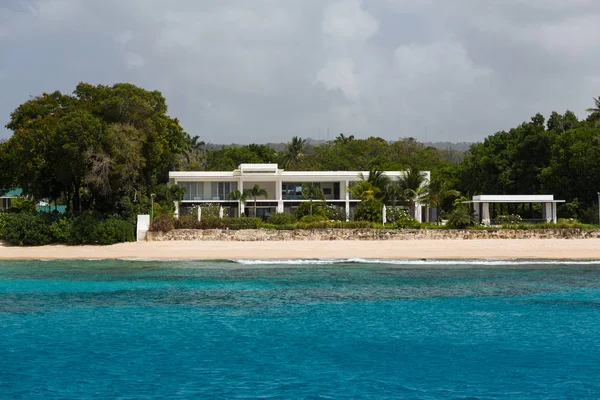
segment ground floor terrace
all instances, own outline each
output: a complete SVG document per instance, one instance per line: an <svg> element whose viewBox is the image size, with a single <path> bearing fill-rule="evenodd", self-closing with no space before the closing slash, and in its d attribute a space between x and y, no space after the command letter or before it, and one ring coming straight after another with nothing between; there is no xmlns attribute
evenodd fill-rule
<svg viewBox="0 0 600 400"><path fill-rule="evenodd" d="M294 213L301 203L308 201L303 194L302 190L304 183L310 183L319 188L327 205L338 207L345 211L347 218L351 219L356 206L361 202L352 195L350 188L362 179L368 178L369 171L285 171L278 168L277 164L243 164L233 171L208 172L204 171L173 171L169 174L170 182L184 189L183 201L176 203L177 215L184 215L195 206L202 204L214 204L224 207L224 214L233 217L243 214L250 216L254 215L254 198L249 198L243 203L232 196L237 191L243 193L257 186L266 192L256 198L256 216L264 218L276 213ZM416 209L415 218L421 221L433 220L430 209L420 204ZM399 171L384 171L391 180L396 180L405 172ZM425 172L425 177L429 181L429 172Z"/></svg>

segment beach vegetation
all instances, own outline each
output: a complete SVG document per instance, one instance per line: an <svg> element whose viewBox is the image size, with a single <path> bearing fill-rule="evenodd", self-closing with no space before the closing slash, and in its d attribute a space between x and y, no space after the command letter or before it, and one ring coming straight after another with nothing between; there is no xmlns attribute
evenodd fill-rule
<svg viewBox="0 0 600 400"><path fill-rule="evenodd" d="M256 217L257 215L257 199L258 197L262 197L267 198L268 194L266 190L261 188L258 184L256 184L250 189L248 189L244 191L244 196L247 198L252 198L253 200L253 216Z"/></svg>
<svg viewBox="0 0 600 400"><path fill-rule="evenodd" d="M267 224L278 225L291 225L295 223L296 219L295 215L291 214L283 213L275 213L277 214L273 214L268 217L266 222Z"/></svg>

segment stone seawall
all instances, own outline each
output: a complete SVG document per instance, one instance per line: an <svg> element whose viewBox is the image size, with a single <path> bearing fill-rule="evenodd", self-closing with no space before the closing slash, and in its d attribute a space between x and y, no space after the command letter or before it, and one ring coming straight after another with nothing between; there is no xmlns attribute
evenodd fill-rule
<svg viewBox="0 0 600 400"><path fill-rule="evenodd" d="M203 230L181 229L166 233L158 232L148 232L146 241L298 241L321 240L409 240L432 239L440 240L451 239L543 239L575 239L600 238L600 230L558 229L518 230L440 230L436 229L408 230L346 229L294 230L267 230L263 229L251 230Z"/></svg>

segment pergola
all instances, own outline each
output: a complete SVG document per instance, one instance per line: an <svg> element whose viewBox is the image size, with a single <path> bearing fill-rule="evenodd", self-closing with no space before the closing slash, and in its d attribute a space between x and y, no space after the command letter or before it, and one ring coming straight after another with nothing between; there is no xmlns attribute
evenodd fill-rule
<svg viewBox="0 0 600 400"><path fill-rule="evenodd" d="M489 205L492 204L515 204L513 203L524 204L541 203L543 206L542 210L543 216L543 221L557 223L557 203L562 203L566 200L555 200L553 195L479 195L477 196L473 196L472 201L467 201L463 203L473 204L475 211L475 213L481 223L485 225L490 225L491 223Z"/></svg>

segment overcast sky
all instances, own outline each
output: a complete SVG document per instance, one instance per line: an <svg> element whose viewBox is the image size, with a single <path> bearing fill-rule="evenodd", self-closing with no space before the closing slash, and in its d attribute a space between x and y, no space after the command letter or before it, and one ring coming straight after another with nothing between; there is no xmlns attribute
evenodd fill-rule
<svg viewBox="0 0 600 400"><path fill-rule="evenodd" d="M582 118L593 104L592 97L600 95L600 0L99 0L0 0L0 120L3 126L17 105L45 91L71 92L80 80L95 84L133 83L147 89L160 90L167 99L170 115L179 118L186 131L214 143L287 141L294 135L319 139L333 138L340 132L358 137L379 136L389 139L410 136L429 141L477 141L499 130L514 127L537 112L572 110ZM9 137L10 131L1 129L0 138Z"/></svg>

